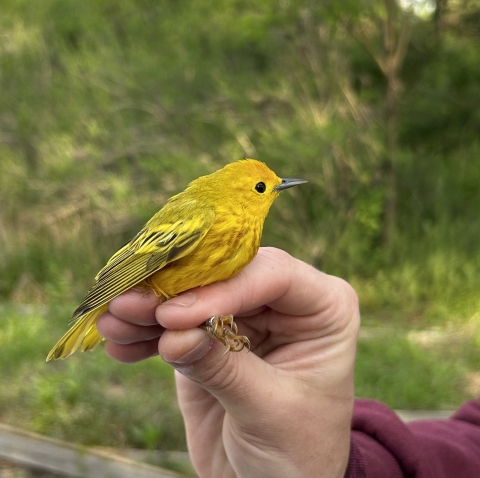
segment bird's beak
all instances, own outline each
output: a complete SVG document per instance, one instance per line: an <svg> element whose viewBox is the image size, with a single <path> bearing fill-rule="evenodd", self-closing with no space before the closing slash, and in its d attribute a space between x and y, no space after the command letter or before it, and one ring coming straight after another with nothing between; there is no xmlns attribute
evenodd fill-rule
<svg viewBox="0 0 480 478"><path fill-rule="evenodd" d="M308 181L301 179L285 178L281 178L281 184L280 184L273 189L276 191L281 191L292 187L298 185L305 183Z"/></svg>

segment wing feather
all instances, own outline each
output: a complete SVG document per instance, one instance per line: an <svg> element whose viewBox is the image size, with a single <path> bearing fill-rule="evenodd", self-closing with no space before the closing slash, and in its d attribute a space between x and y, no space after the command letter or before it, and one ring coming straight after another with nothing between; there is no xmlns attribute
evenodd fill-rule
<svg viewBox="0 0 480 478"><path fill-rule="evenodd" d="M107 303L114 298L172 262L188 254L197 247L212 225L215 219L215 213L214 208L195 200L191 200L186 203L179 201L169 203L155 216L148 223L133 239L112 256L105 266L96 276L96 282L72 316L73 320ZM177 218L173 221L167 218Z"/></svg>

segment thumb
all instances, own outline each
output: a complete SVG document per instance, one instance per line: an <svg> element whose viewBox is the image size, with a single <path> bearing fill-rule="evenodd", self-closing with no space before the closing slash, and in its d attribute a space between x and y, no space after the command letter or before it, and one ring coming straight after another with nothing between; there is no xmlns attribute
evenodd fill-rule
<svg viewBox="0 0 480 478"><path fill-rule="evenodd" d="M258 426L258 416L262 416L265 412L264 407L268 407L269 400L265 400L278 385L278 377L273 384L271 366L253 353L248 353L246 349L238 353L225 353L225 346L208 334L205 330L198 328L184 330L167 330L163 333L159 343L159 353L164 360L169 363L180 373L190 379L217 398L233 419L237 419L245 426L254 425ZM251 418L252 424L247 423Z"/></svg>

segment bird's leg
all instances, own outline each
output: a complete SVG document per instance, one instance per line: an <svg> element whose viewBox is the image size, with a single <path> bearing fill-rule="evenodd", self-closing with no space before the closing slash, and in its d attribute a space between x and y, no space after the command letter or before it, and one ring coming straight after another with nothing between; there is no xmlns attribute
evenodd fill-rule
<svg viewBox="0 0 480 478"><path fill-rule="evenodd" d="M238 335L238 329L236 324L232 315L224 316L218 315L220 316L213 316L201 326L226 346L225 354L230 351L233 352L239 352L246 347L250 350L251 345L250 341L246 336Z"/></svg>

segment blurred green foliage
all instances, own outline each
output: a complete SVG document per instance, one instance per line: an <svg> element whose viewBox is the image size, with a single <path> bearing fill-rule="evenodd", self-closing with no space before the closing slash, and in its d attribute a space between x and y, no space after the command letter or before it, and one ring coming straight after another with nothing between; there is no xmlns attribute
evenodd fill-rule
<svg viewBox="0 0 480 478"><path fill-rule="evenodd" d="M411 36L399 76L403 90L398 103L398 151L389 151L385 136L385 102L388 86L377 61L382 51L383 2L334 2L229 0L220 9L210 0L175 2L165 0L78 2L71 0L35 2L12 0L4 2L0 24L0 196L1 264L0 297L20 302L77 301L91 283L91 278L113 251L131 237L173 192L183 189L189 180L246 154L264 160L281 175L307 178L310 185L282 196L268 220L263 244L277 245L329 272L339 274L355 282L362 297L362 283L385 286L384 277L396 287L367 301L374 307L398 307L397 294L405 294L413 307L444 300L446 290L473 296L480 284L479 221L480 188L479 102L480 54L478 32L460 28L476 12L454 4L442 20L440 34L437 15L421 19L411 11L397 8L394 29L409 25ZM390 192L382 170L394 154L397 210L393 244L384 244L385 202Z"/></svg>
<svg viewBox="0 0 480 478"><path fill-rule="evenodd" d="M0 23L0 186L1 264L0 297L18 301L78 300L90 285L92 275L118 246L131 237L171 194L184 188L188 181L245 154L267 161L280 175L306 177L310 184L280 199L267 224L264 243L281 247L329 272L343 275L359 284L375 282L386 274L396 285L389 305L388 290L375 305L397 307L396 295L407 269L421 297L409 297L422 309L426 301L442 300L451 280L456 293L478 290L480 263L478 240L479 154L480 52L477 32L460 28L474 13L457 7L444 18L441 35L434 17L423 19L398 8L397 29L407 21L412 31L401 74L403 92L398 105L398 150L396 154L397 212L393 247L387 247L382 239L388 185L382 177L386 154L384 105L387 85L374 56L381 51L382 2L344 2L270 1L259 4L243 0L224 1L220 10L213 1L114 1L86 2L47 0L42 2L4 1ZM445 254L460 262L444 277L436 277L431 267L445 268ZM475 269L466 282L463 265Z"/></svg>
<svg viewBox="0 0 480 478"><path fill-rule="evenodd" d="M405 49L391 83L382 68L389 57L384 41L387 22L386 1L226 0L220 4L211 0L41 0L3 0L0 21L0 301L19 304L62 304L62 311L16 325L22 314L1 314L1 341L11 333L7 349L0 348L1 365L16 386L0 398L1 411L17 403L24 386L37 391L23 396L31 402L33 428L70 439L76 426L83 430L76 438L86 443L127 443L149 448L182 446L181 438L165 438L179 423L179 418L155 417L167 431L151 427L151 415L159 412L158 401L143 412L130 405L140 398L115 388L113 376L118 373L131 389L155 387L148 370L137 375L136 367L117 369L98 353L94 359L73 357L46 374L41 359L66 326L68 313L88 289L97 270L174 193L183 189L190 180L246 155L265 161L281 176L304 177L310 183L280 196L267 221L262 244L280 247L325 271L348 278L358 290L367 325L386 324L406 328L464 323L478 312L480 304L480 139L480 57L477 1L443 2L443 9L426 13L427 2L417 2L419 11L396 6L390 32ZM448 382L472 369L475 360L441 372L435 398L412 392L423 380L401 378L411 369L419 370L419 377L431 377L439 361L423 355L401 335L392 342L360 345L359 390L400 407L439 407L462 399L462 385L447 392ZM395 85L394 116L385 108ZM393 218L393 236L386 240L387 217ZM158 364L149 364L157 378L165 372ZM391 366L404 366L397 376L385 371ZM123 422L122 432L113 429L116 416ZM407 385L403 396L392 381ZM98 429L89 425L93 408ZM33 358L32 343L43 352ZM389 198L394 200L395 214L387 207ZM165 382L173 393L171 376Z"/></svg>
<svg viewBox="0 0 480 478"><path fill-rule="evenodd" d="M0 308L0 361L2 369L2 390L0 394L0 420L22 428L27 428L68 441L93 445L172 450L185 448L184 429L175 397L172 368L160 360L151 360L127 367L113 361L101 353L76 355L67 361L59 361L47 366L45 362L45 352L56 338L63 333L62 319L68 314L68 309L61 307L44 309L28 306L16 307L8 305Z"/></svg>

